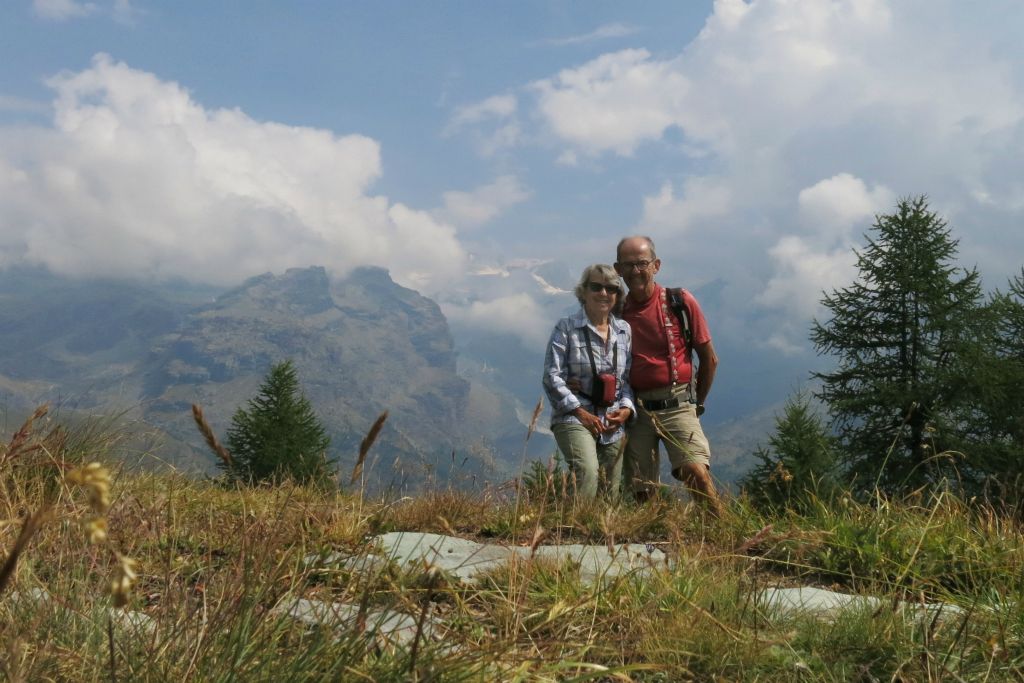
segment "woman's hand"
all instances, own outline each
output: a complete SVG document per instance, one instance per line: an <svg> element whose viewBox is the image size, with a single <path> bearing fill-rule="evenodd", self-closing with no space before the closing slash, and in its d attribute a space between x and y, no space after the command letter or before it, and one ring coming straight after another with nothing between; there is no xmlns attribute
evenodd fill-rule
<svg viewBox="0 0 1024 683"><path fill-rule="evenodd" d="M605 431L605 427L599 418L581 407L577 407L573 412L574 415L586 429L596 436Z"/></svg>
<svg viewBox="0 0 1024 683"><path fill-rule="evenodd" d="M630 417L632 412L628 407L624 407L617 410L606 413L605 418L605 426L602 431L607 432L612 432L616 430L626 422Z"/></svg>

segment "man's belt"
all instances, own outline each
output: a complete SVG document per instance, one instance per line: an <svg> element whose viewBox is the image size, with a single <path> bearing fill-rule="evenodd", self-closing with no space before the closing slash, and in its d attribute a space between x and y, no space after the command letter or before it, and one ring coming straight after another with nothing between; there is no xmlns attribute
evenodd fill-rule
<svg viewBox="0 0 1024 683"><path fill-rule="evenodd" d="M667 398L669 399L655 400L648 400L638 399L642 407L650 411L656 411L679 407L681 403L678 397Z"/></svg>

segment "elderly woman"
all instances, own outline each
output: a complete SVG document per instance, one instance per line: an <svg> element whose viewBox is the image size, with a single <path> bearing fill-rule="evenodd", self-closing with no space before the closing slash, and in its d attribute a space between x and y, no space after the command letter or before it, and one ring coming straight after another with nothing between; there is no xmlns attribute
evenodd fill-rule
<svg viewBox="0 0 1024 683"><path fill-rule="evenodd" d="M574 292L582 307L576 314L559 320L552 333L546 351L543 385L552 408L551 428L559 448L575 476L577 496L593 499L600 488L612 498L618 495L622 470L621 441L624 436L623 424L636 413L628 381L631 359L631 331L628 323L614 316L623 295L621 280L612 265L596 264L586 267Z"/></svg>

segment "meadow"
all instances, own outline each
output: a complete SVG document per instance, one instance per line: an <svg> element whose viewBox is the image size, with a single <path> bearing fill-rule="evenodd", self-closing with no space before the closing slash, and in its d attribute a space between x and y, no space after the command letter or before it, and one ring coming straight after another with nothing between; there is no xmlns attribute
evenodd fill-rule
<svg viewBox="0 0 1024 683"><path fill-rule="evenodd" d="M0 446L0 670L10 681L1024 681L1024 545L1017 517L940 491L894 500L879 496L813 503L803 511L758 512L743 497L728 499L724 516L714 520L671 492L646 505L575 502L559 493L565 483L559 471L535 465L524 480L467 491L437 485L414 497L370 496L354 485L326 491L286 483L271 487L232 487L179 473L134 471L115 456L117 435L102 426L65 428L39 414ZM373 551L373 537L389 531L426 531L506 545L646 543L665 551L674 562L589 583L581 579L578 565L527 558L488 572L469 584L426 566L388 564L360 569L315 561L338 553L358 557ZM769 586L810 586L884 598L876 607L850 609L829 615L768 609L761 597ZM310 625L274 608L297 598L353 605L358 615L347 624ZM401 645L374 636L373 616L387 610L410 615L418 626L412 638ZM929 613L905 609L907 604L945 604Z"/></svg>

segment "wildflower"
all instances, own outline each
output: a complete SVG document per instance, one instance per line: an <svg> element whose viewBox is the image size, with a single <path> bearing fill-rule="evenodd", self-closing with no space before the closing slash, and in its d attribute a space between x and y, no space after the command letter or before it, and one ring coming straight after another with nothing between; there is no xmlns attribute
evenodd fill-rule
<svg viewBox="0 0 1024 683"><path fill-rule="evenodd" d="M137 577L136 569L137 563L132 559L117 552L116 554L118 561L110 587L110 592L115 607L123 607L128 603L130 592L134 584Z"/></svg>

